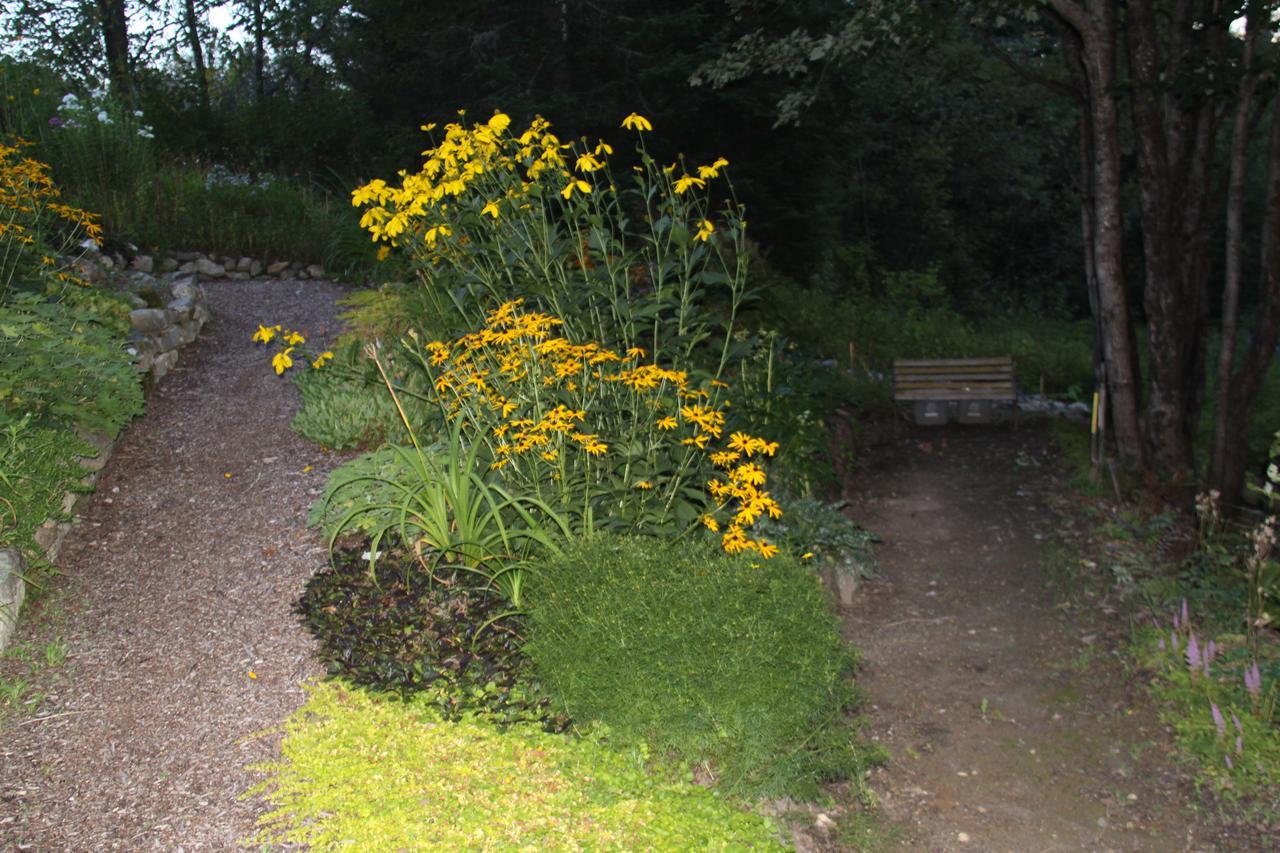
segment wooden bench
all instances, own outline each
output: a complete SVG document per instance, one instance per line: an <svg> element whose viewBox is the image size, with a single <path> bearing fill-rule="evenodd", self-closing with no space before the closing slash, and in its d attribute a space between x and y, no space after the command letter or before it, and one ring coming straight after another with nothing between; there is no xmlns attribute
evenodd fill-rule
<svg viewBox="0 0 1280 853"><path fill-rule="evenodd" d="M905 359L895 360L893 368L894 401L911 403L913 419L917 424L944 424L953 417L960 423L991 423L996 403L1012 403L1015 415L1017 411L1017 394L1013 361L1010 356L991 358L931 360Z"/></svg>

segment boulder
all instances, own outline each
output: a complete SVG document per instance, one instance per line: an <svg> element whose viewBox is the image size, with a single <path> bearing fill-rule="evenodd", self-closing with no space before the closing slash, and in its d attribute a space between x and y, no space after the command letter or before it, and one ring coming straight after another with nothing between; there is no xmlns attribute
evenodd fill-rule
<svg viewBox="0 0 1280 853"><path fill-rule="evenodd" d="M278 276L288 270L289 266L289 262L285 261L277 261L270 264L266 267L266 273L271 276Z"/></svg>
<svg viewBox="0 0 1280 853"><path fill-rule="evenodd" d="M181 275L186 275L194 273L197 271L197 263L194 261L186 261L176 268L176 272Z"/></svg>
<svg viewBox="0 0 1280 853"><path fill-rule="evenodd" d="M130 263L130 269L144 273L152 273L155 267L154 258L149 255L136 255Z"/></svg>
<svg viewBox="0 0 1280 853"><path fill-rule="evenodd" d="M318 264L311 264L306 267L306 271L309 277L315 279L323 278L325 274L324 268Z"/></svg>
<svg viewBox="0 0 1280 853"><path fill-rule="evenodd" d="M201 256L198 253L186 251L179 252L174 252L173 257L180 263L193 262Z"/></svg>
<svg viewBox="0 0 1280 853"><path fill-rule="evenodd" d="M202 275L212 278L218 278L225 277L226 273L225 267L206 258L202 258L195 261L195 271Z"/></svg>
<svg viewBox="0 0 1280 853"><path fill-rule="evenodd" d="M252 260L248 271L251 277L257 277L263 272L263 264L257 259Z"/></svg>
<svg viewBox="0 0 1280 853"><path fill-rule="evenodd" d="M228 273L226 277L232 280L239 281L248 280L252 276L247 272L233 271Z"/></svg>
<svg viewBox="0 0 1280 853"><path fill-rule="evenodd" d="M176 349L156 355L152 367L152 372L155 380L159 380L176 365L178 357Z"/></svg>
<svg viewBox="0 0 1280 853"><path fill-rule="evenodd" d="M174 299L187 299L196 300L198 291L193 278L176 279L171 285L170 290Z"/></svg>
<svg viewBox="0 0 1280 853"><path fill-rule="evenodd" d="M169 326L172 322L163 309L149 308L138 308L130 312L130 323L133 329L146 333L160 332Z"/></svg>
<svg viewBox="0 0 1280 853"><path fill-rule="evenodd" d="M250 272L253 260L247 257L240 257L235 264L235 271L240 272Z"/></svg>
<svg viewBox="0 0 1280 853"><path fill-rule="evenodd" d="M158 269L160 273L168 273L177 270L179 266L179 262L174 258L170 257L166 257L159 262Z"/></svg>
<svg viewBox="0 0 1280 853"><path fill-rule="evenodd" d="M20 552L12 548L2 548L0 552L0 650L5 647L14 629L20 608L25 597L25 583L23 577L26 570L25 562Z"/></svg>
<svg viewBox="0 0 1280 853"><path fill-rule="evenodd" d="M191 317L195 303L194 297L180 297L171 301L166 307L166 312L172 316L175 322L179 322L184 321Z"/></svg>

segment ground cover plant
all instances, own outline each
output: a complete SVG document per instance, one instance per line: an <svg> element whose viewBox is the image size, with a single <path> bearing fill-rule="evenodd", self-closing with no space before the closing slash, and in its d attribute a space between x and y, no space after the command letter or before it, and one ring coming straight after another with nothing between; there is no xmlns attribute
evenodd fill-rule
<svg viewBox="0 0 1280 853"><path fill-rule="evenodd" d="M700 768L721 789L752 796L817 796L826 780L861 777L869 762L848 715L855 701L849 677L855 657L842 640L817 579L799 560L783 556L764 564L758 558L718 555L709 546L602 535L570 547L563 556L544 560L530 582L528 651L557 706L580 724L599 721L621 743L647 743L654 752Z"/></svg>
<svg viewBox="0 0 1280 853"><path fill-rule="evenodd" d="M316 850L401 848L454 849L685 849L730 850L783 849L771 823L689 781L671 781L648 774L641 754L621 752L592 739L567 739L525 724L502 732L477 721L443 722L432 706L377 697L335 681L313 686L308 703L287 723L280 761L262 768L272 775L258 788L276 807L261 819L260 844L303 843Z"/></svg>

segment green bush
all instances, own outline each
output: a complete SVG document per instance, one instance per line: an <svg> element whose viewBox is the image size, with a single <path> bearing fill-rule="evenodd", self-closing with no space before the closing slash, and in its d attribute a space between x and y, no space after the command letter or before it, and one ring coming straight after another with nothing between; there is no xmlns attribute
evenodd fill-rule
<svg viewBox="0 0 1280 853"><path fill-rule="evenodd" d="M376 376L367 377L363 371L356 369L357 357L352 348L341 349L334 362L320 370L301 370L296 375L295 383L299 391L300 408L290 424L291 428L307 439L329 448L340 449L374 445L386 440L406 440L406 436L392 400Z"/></svg>
<svg viewBox="0 0 1280 853"><path fill-rule="evenodd" d="M297 605L307 628L320 643L319 657L331 674L357 684L404 696L419 693L446 719L454 720L473 710L499 722L534 721L552 729L563 729L564 719L554 719L529 683L527 660L520 648L519 625L503 597L491 591L466 587L458 576L429 578L420 573L388 571L388 560L381 563L373 576L357 553L339 554L332 566L314 575Z"/></svg>
<svg viewBox="0 0 1280 853"><path fill-rule="evenodd" d="M767 562L728 558L703 543L600 536L571 548L560 558L547 560L530 582L529 615L531 634L526 649L557 706L579 723L600 722L623 742L643 741L662 755L708 766L722 789L742 794L816 796L824 780L859 777L867 762L847 714L855 702L850 676L855 654L841 639L818 579L797 561L782 554Z"/></svg>
<svg viewBox="0 0 1280 853"><path fill-rule="evenodd" d="M142 409L142 387L119 338L103 324L100 317L64 303L50 302L32 295L22 295L0 306L0 407L15 417L30 413L38 425L76 427L104 432L113 437Z"/></svg>
<svg viewBox="0 0 1280 853"><path fill-rule="evenodd" d="M646 774L642 755L620 753L595 740L574 740L521 725L502 732L479 721L442 722L433 708L368 694L332 682L311 687L309 702L287 722L279 761L257 768L271 775L251 793L263 793L276 808L261 818L257 844L303 844L314 850L674 850L782 850L771 823L686 780L675 782Z"/></svg>
<svg viewBox="0 0 1280 853"><path fill-rule="evenodd" d="M787 500L788 512L781 521L765 521L761 528L793 555L808 554L814 567L827 569L865 579L875 576L877 564L873 548L879 537L857 524L843 512L844 502L832 503L809 497Z"/></svg>
<svg viewBox="0 0 1280 853"><path fill-rule="evenodd" d="M65 491L78 489L85 472L76 460L76 456L93 456L96 452L93 447L66 430L35 426L30 415L12 421L0 410L0 545L12 545L29 554L37 553L32 536L45 519L58 515Z"/></svg>

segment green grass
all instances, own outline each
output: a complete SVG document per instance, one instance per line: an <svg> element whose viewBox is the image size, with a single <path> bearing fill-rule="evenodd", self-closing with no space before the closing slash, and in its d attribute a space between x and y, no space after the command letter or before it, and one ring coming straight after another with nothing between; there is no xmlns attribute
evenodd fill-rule
<svg viewBox="0 0 1280 853"><path fill-rule="evenodd" d="M860 778L868 761L848 714L855 700L850 677L855 654L840 637L821 585L810 570L786 555L759 562L725 557L708 543L600 536L538 566L529 589L530 639L525 647L553 701L580 724L602 723L621 741L647 743L657 755L704 768L721 789L752 796L818 796L824 780Z"/></svg>
<svg viewBox="0 0 1280 853"><path fill-rule="evenodd" d="M769 821L689 781L674 781L647 773L641 753L623 753L598 740L580 740L549 734L529 725L501 730L477 721L443 722L428 708L366 693L332 682L311 687L309 702L288 721L279 761L257 768L271 774L258 788L273 804L254 843L303 843L318 851L341 849L536 850L634 850L653 849L762 850L782 848Z"/></svg>

